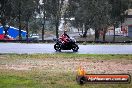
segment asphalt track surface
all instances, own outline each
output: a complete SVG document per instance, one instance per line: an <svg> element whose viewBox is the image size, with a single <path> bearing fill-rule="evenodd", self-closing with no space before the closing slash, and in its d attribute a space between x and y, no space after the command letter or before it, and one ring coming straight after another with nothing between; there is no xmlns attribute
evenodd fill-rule
<svg viewBox="0 0 132 88"><path fill-rule="evenodd" d="M61 52L56 52L54 49L54 44L33 44L29 43L31 44L21 43L0 43L0 54L4 54L9 53L9 54L13 53L18 54L39 54L37 53L42 54L48 53L52 54L56 53L60 53ZM120 45L114 44L116 45L79 45L79 51L76 53L81 54L132 54L132 45ZM63 49L61 53L73 53L72 50L63 51Z"/></svg>

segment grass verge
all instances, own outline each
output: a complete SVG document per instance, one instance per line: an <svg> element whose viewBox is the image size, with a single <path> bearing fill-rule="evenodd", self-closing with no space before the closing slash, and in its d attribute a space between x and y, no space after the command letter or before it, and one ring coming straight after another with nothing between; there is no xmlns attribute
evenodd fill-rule
<svg viewBox="0 0 132 88"><path fill-rule="evenodd" d="M63 72L54 73L54 72L41 71L37 69L25 71L19 70L15 70L1 69L0 72L0 88L35 88L106 88L107 85L107 88L130 88L132 87L132 83L130 84L88 84L81 86L76 83L76 73L68 72L65 73ZM20 55L14 54L4 54L0 55L0 66L3 60L6 61L18 60L25 59L65 59L63 60L72 59L81 59L98 60L111 60L115 59L132 60L132 55L97 55L79 54L68 54L62 53L64 54L34 54L36 55L29 54L31 55L25 54Z"/></svg>
<svg viewBox="0 0 132 88"><path fill-rule="evenodd" d="M49 58L56 59L57 58L62 59L60 58L67 59L77 59L75 58L80 59L78 58L83 59L90 59L94 60L92 59L103 60L118 59L132 60L132 55L130 54L101 54L103 55L99 54L81 54L67 53L59 53L57 54L0 54L0 58L5 58L9 60L18 59L43 59L47 58L51 59Z"/></svg>
<svg viewBox="0 0 132 88"><path fill-rule="evenodd" d="M0 88L19 88L17 87L22 88L106 88L107 85L107 88L131 88L132 84L132 83L130 84L89 84L81 85L77 84L75 79L76 77L76 75L71 73L57 73L59 74L53 73L48 73L35 71L27 72L23 72L9 71L3 72L5 71L1 72L0 79ZM24 74L21 74L22 73Z"/></svg>

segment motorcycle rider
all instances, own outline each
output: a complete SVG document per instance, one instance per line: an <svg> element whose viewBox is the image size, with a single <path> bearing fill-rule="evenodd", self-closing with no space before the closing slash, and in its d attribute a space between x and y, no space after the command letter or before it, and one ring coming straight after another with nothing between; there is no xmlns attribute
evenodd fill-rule
<svg viewBox="0 0 132 88"><path fill-rule="evenodd" d="M64 33L60 36L59 40L60 39L63 44L67 44L70 40L70 38L68 34L67 35L67 30L64 30Z"/></svg>

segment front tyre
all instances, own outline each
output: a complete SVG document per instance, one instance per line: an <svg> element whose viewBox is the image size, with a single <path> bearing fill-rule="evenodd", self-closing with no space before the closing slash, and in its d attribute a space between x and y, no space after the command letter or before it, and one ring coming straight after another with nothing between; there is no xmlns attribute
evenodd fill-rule
<svg viewBox="0 0 132 88"><path fill-rule="evenodd" d="M78 46L77 44L73 44L72 47L73 52L78 52L79 47Z"/></svg>
<svg viewBox="0 0 132 88"><path fill-rule="evenodd" d="M59 44L55 44L54 47L55 50L59 52L61 52L61 46Z"/></svg>

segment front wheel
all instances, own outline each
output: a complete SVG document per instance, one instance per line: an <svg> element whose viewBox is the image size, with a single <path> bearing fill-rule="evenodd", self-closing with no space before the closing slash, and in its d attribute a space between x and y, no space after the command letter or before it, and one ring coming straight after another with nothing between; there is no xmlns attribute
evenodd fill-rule
<svg viewBox="0 0 132 88"><path fill-rule="evenodd" d="M78 52L79 47L77 46L79 45L76 44L72 45L72 48L73 52Z"/></svg>
<svg viewBox="0 0 132 88"><path fill-rule="evenodd" d="M54 47L55 50L61 52L61 46L59 44L55 44Z"/></svg>

